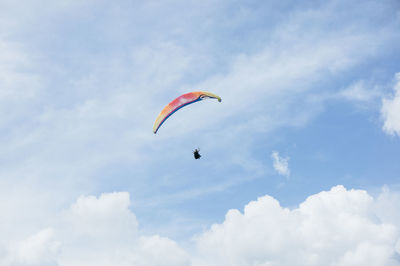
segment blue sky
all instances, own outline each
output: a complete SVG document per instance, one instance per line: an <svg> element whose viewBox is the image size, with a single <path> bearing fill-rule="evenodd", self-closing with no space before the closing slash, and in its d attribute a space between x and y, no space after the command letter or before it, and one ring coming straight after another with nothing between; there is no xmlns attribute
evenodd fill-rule
<svg viewBox="0 0 400 266"><path fill-rule="evenodd" d="M0 210L0 262L6 265L105 265L159 265L158 257L166 257L163 263L173 265L292 265L293 261L309 265L399 265L400 229L396 213L400 208L400 59L400 5L396 0L372 1L304 1L300 2L264 1L113 1L60 1L32 0L17 4L12 1L2 0L0 4ZM203 101L176 112L154 136L152 128L155 118L165 105L180 94L204 89L221 96L223 102ZM308 240L326 244L329 238L313 239L318 233L305 230L325 226L323 215L342 212L351 223L365 222L365 235L356 232L351 241L346 238L348 228L338 219L338 226L321 230L335 235L342 241L319 251ZM305 226L297 248L284 241L297 223ZM269 247L267 236L272 232L281 232L280 245ZM301 254L292 261L283 258L288 247ZM201 147L202 158L194 161L191 151ZM236 246L221 236L237 239L244 246ZM102 251L105 257L98 258L92 253L93 249ZM277 226L282 215L286 218L282 231ZM311 220L321 226L312 227L304 217L315 217ZM261 233L252 241L252 227ZM251 248L258 240L261 244L265 249ZM213 253L220 248L225 259ZM248 234L242 234L241 228L249 228Z"/></svg>

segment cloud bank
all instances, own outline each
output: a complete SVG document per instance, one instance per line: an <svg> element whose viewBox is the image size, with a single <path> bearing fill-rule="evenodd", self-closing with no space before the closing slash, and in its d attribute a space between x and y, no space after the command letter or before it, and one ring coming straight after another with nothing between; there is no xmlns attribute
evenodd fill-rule
<svg viewBox="0 0 400 266"><path fill-rule="evenodd" d="M280 206L278 201L269 196L261 197L245 206L243 214L237 210L229 210L222 224L216 224L208 231L196 238L199 253L194 265L356 265L400 265L398 258L399 232L398 225L393 224L393 220L386 220L377 215L376 203L380 201L371 197L366 191L358 190L347 190L342 186L336 186L329 191L325 191L308 197L298 208L291 210ZM397 201L397 210L400 205Z"/></svg>
<svg viewBox="0 0 400 266"><path fill-rule="evenodd" d="M267 195L247 204L242 212L236 209L229 210L221 224L215 224L204 232L194 237L190 246L180 244L170 239L156 235L145 235L141 233L135 214L129 209L130 201L129 193L124 192L103 194L97 198L93 196L82 196L66 210L60 214L56 223L18 241L10 243L6 248L7 252L0 260L1 265L196 265L332 265L343 266L347 265L388 266L400 265L400 222L398 215L400 211L400 195L385 188L378 197L373 197L363 190L348 190L340 185L309 197L295 209L283 208L276 199Z"/></svg>

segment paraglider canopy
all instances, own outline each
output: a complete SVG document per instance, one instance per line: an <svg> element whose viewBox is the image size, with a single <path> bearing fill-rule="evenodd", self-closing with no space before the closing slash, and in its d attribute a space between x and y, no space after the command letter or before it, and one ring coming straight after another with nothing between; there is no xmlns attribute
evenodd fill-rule
<svg viewBox="0 0 400 266"><path fill-rule="evenodd" d="M158 130L165 121L174 113L183 107L198 101L209 98L216 99L220 102L223 100L218 96L209 92L199 91L197 92L192 92L184 94L178 97L165 106L161 112L156 119L156 120L153 127L153 133L156 134Z"/></svg>

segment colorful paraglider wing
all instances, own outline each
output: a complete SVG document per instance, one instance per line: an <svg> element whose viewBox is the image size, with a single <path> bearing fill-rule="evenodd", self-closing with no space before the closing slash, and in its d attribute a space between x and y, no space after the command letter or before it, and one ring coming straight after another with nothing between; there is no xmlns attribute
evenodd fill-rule
<svg viewBox="0 0 400 266"><path fill-rule="evenodd" d="M214 94L207 92L200 91L198 92L192 92L184 94L178 97L171 102L166 106L164 108L161 112L156 119L156 120L153 127L153 133L156 134L161 125L174 113L181 108L192 103L208 98L211 98L218 99L219 102L221 102L221 98L218 96Z"/></svg>

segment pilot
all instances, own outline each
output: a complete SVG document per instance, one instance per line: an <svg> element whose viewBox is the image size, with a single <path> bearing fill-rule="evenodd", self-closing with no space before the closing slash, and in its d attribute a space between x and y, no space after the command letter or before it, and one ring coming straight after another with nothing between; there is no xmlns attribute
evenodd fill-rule
<svg viewBox="0 0 400 266"><path fill-rule="evenodd" d="M196 149L193 151L194 157L195 159L199 159L201 156L199 153L200 149L198 149L200 148Z"/></svg>

